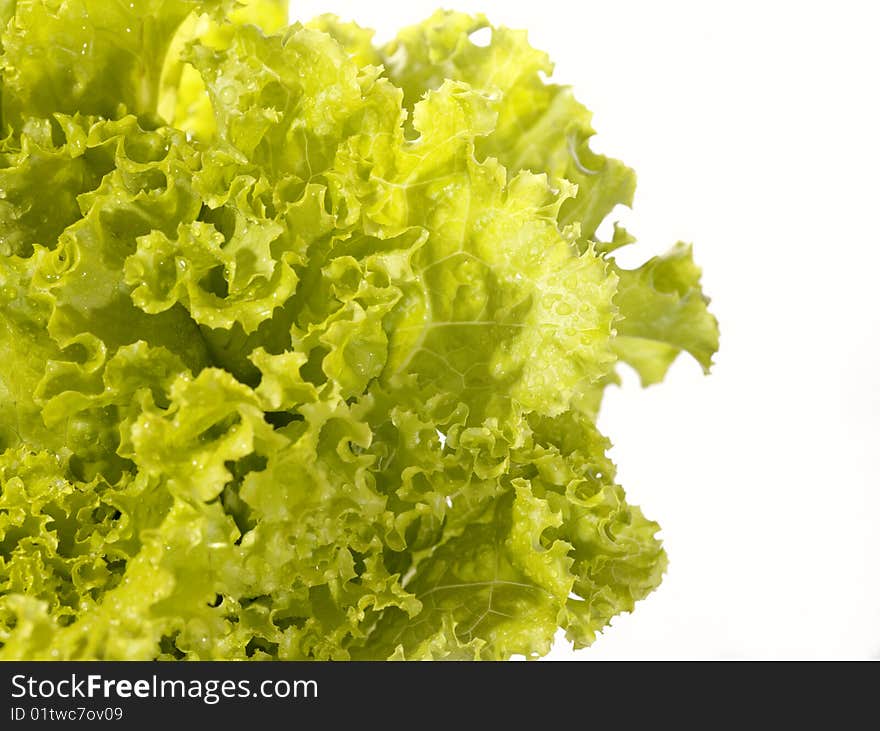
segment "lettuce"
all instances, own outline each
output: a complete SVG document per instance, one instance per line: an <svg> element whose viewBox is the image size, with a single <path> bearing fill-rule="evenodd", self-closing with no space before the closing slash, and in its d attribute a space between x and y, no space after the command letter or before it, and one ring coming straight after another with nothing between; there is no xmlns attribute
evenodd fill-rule
<svg viewBox="0 0 880 731"><path fill-rule="evenodd" d="M20 0L3 5L0 163L0 656L4 659L499 659L545 655L560 627L576 647L588 646L607 622L658 587L667 562L653 523L626 501L594 418L620 361L654 384L683 350L708 369L719 338L689 248L682 245L632 271L618 267L612 252L635 240L620 227L608 242L596 230L617 204L630 204L636 180L630 168L590 150L591 116L567 88L544 82L553 67L519 32L497 27L485 48L470 41L486 19L442 12L377 48L369 31L329 16L287 27L283 2Z"/></svg>

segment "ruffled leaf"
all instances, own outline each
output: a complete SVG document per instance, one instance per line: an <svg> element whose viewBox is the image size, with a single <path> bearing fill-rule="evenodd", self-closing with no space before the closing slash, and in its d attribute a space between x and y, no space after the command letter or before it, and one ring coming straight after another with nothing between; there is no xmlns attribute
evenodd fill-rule
<svg viewBox="0 0 880 731"><path fill-rule="evenodd" d="M615 348L621 360L635 368L645 386L662 381L671 364L682 351L687 351L707 373L712 365L712 357L719 347L718 323L708 310L709 299L703 294L700 282L700 269L693 263L691 247L680 244L663 256L653 258L634 271L615 268L620 279L616 301L622 316L615 342Z"/></svg>
<svg viewBox="0 0 880 731"><path fill-rule="evenodd" d="M170 44L181 23L194 10L217 10L228 4L223 0L133 0L129 2L108 3L103 0L66 0L62 3L45 0L18 0L14 5L14 13L2 32L3 116L6 123L19 124L28 117L47 117L58 112L115 116L120 110L150 116L157 112L162 70Z"/></svg>

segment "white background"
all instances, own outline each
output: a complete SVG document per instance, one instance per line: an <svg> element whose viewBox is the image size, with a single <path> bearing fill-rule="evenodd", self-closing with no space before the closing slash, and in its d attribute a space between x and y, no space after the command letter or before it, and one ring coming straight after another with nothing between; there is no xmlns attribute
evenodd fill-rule
<svg viewBox="0 0 880 731"><path fill-rule="evenodd" d="M595 150L623 159L640 174L634 210L619 215L641 242L619 258L630 266L680 240L692 242L722 329L722 345L712 377L704 379L693 362L678 361L665 384L642 391L631 373L607 398L600 426L616 442L612 454L630 498L661 524L671 563L664 584L631 615L619 617L591 649L576 653L558 642L553 658L880 658L880 488L877 465L880 452L880 233L880 126L878 6L871 2L612 2L457 0L454 9L486 12L494 23L529 30L533 44L550 52L557 64L556 80L573 84L580 99L595 112ZM296 0L292 12L298 20L329 11L378 29L381 40L432 13L438 1Z"/></svg>

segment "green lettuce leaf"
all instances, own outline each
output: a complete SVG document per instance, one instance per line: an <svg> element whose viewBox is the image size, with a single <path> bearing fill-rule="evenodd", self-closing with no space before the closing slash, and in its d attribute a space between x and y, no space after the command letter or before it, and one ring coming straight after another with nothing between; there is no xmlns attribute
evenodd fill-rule
<svg viewBox="0 0 880 731"><path fill-rule="evenodd" d="M576 193L563 206L559 216L560 225L578 223L581 247L586 249L598 226L617 204L630 205L635 189L635 173L620 162L592 152L588 142L595 133L591 123L592 114L575 99L570 88L546 83L541 77L552 74L553 66L547 54L530 47L525 31L491 27L485 17L439 11L425 23L403 30L396 39L382 49L382 57L391 78L404 90L407 106L414 105L427 90L436 88L447 79L458 80L498 96L498 121L491 133L477 146L478 156L494 155L510 171L528 170L547 173L551 180L566 180L577 185ZM483 29L491 30L491 39L487 45L476 45L470 36Z"/></svg>
<svg viewBox="0 0 880 731"><path fill-rule="evenodd" d="M615 339L615 348L619 358L634 368L645 386L662 381L671 364L682 351L689 353L708 374L712 363L712 357L719 347L719 334L717 321L708 310L709 299L703 294L700 284L700 269L693 263L691 247L680 244L662 256L652 258L636 270L615 269L620 279L616 301L623 319L617 325L618 335Z"/></svg>
<svg viewBox="0 0 880 731"><path fill-rule="evenodd" d="M172 40L182 22L194 10L215 10L226 4L223 0L137 0L109 3L102 0L67 0L63 4L47 0L17 0L12 17L2 33L3 117L5 123L16 124L31 116L46 117L59 112L103 115L110 118L122 110L151 117L157 110L163 65Z"/></svg>
<svg viewBox="0 0 880 731"><path fill-rule="evenodd" d="M267 33L279 31L287 25L288 8L286 0L237 0L227 15L219 17L212 13L193 13L183 22L171 42L162 73L158 111L161 117L192 136L207 141L211 139L216 131L212 105L206 93L205 84L199 72L185 60L187 45L197 40L216 48L227 48L233 38L236 25L253 24Z"/></svg>

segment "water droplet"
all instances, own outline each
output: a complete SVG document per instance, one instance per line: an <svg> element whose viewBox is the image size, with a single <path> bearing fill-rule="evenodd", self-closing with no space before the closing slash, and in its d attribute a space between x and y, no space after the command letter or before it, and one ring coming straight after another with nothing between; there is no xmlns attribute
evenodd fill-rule
<svg viewBox="0 0 880 731"><path fill-rule="evenodd" d="M565 317L571 315L573 311L573 309L568 303L564 302L560 302L556 307L556 314L562 317Z"/></svg>

